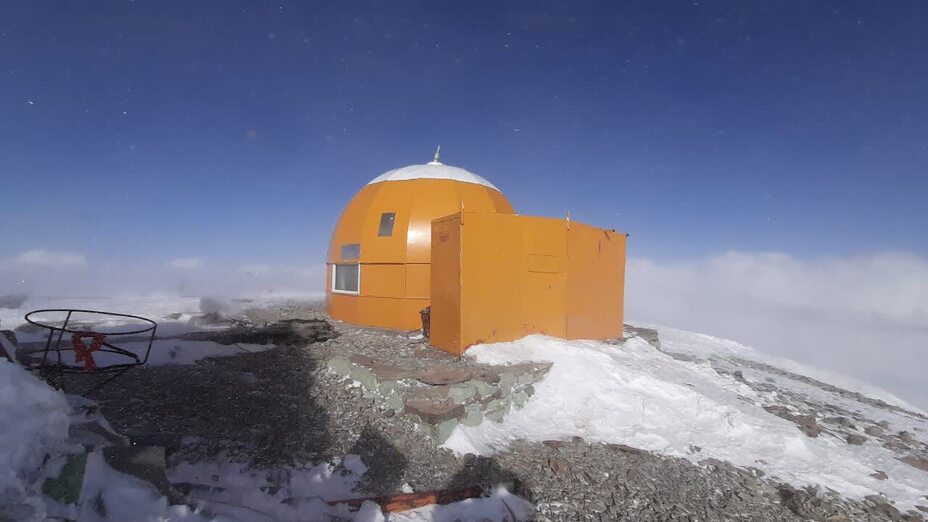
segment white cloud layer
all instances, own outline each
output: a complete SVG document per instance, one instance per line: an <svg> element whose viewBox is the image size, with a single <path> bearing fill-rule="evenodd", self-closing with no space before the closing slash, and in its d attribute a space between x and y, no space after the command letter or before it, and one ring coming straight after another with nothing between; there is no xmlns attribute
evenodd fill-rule
<svg viewBox="0 0 928 522"><path fill-rule="evenodd" d="M924 408L928 407L928 388L925 384L928 341L928 259L908 254L894 253L854 257L802 260L783 254L752 254L733 252L696 261L664 264L644 259L629 259L627 275L626 316L631 318L730 338L772 354L788 357L825 370L841 373L882 387Z"/></svg>
<svg viewBox="0 0 928 522"><path fill-rule="evenodd" d="M628 260L626 314L629 319L650 322L733 339L774 355L781 355L825 370L843 374L882 387L928 410L928 388L925 384L928 343L928 258L900 253L804 260L778 253L730 253L688 262L664 263L638 258ZM0 295L21 294L32 296L28 305L41 305L40 296L125 296L157 293L196 296L320 295L324 289L325 265L310 263L302 265L263 263L244 265L209 264L196 258L179 258L146 265L89 262L80 254L32 250L0 260Z"/></svg>
<svg viewBox="0 0 928 522"><path fill-rule="evenodd" d="M66 268L75 267L80 267L86 265L86 259L83 255L74 253L53 252L42 249L36 249L27 251L21 253L12 260L12 264L22 267Z"/></svg>
<svg viewBox="0 0 928 522"><path fill-rule="evenodd" d="M322 293L325 269L324 265L259 264L242 267L228 264L211 264L194 257L177 258L158 262L130 264L107 261L101 263L89 262L82 255L54 253L43 250L33 250L0 260L0 296L11 294L22 294L33 297L33 303L42 296L123 296L157 294L172 294L188 296L216 295L225 297L272 295L318 295ZM79 271L62 269L80 267Z"/></svg>

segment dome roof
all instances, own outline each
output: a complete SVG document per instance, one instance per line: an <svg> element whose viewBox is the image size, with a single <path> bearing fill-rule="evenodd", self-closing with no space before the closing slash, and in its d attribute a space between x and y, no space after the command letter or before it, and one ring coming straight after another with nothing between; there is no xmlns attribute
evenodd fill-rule
<svg viewBox="0 0 928 522"><path fill-rule="evenodd" d="M388 181L397 181L419 179L447 179L482 185L498 191L499 189L483 177L461 168L446 165L436 160L426 164L412 165L388 171L373 179L368 185Z"/></svg>

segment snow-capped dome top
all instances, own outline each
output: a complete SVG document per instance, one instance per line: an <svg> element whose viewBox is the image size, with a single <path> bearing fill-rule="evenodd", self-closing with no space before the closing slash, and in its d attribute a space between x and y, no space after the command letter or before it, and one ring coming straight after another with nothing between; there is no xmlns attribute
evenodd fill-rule
<svg viewBox="0 0 928 522"><path fill-rule="evenodd" d="M419 179L447 179L482 185L498 191L499 189L483 177L461 168L447 165L440 162L439 152L437 150L433 161L425 164L412 165L388 171L373 179L367 184L373 184L388 181L397 181Z"/></svg>

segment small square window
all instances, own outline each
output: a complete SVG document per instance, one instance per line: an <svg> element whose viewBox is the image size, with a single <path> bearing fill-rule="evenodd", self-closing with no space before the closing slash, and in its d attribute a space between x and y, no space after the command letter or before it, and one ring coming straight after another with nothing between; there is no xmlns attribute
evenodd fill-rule
<svg viewBox="0 0 928 522"><path fill-rule="evenodd" d="M343 244L341 247L341 251L340 260L358 260L360 257L360 244L355 243L353 244Z"/></svg>
<svg viewBox="0 0 928 522"><path fill-rule="evenodd" d="M332 291L338 293L358 294L360 283L360 264L347 264L345 265L334 265L332 279Z"/></svg>
<svg viewBox="0 0 928 522"><path fill-rule="evenodd" d="M382 213L380 221L378 236L381 237L388 237L392 236L393 228L396 214L392 212L390 213Z"/></svg>

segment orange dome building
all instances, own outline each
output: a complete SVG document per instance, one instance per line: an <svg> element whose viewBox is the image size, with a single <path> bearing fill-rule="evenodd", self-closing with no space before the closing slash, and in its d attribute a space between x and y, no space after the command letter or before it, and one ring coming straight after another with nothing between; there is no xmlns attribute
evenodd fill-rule
<svg viewBox="0 0 928 522"><path fill-rule="evenodd" d="M357 193L341 214L329 243L327 261L326 310L332 318L355 324L396 329L414 330L421 326L420 311L430 304L431 233L432 220L464 210L471 212L513 214L513 208L504 195L489 181L466 170L441 163L437 151L434 160L424 165L413 165L389 171L374 179Z"/></svg>

